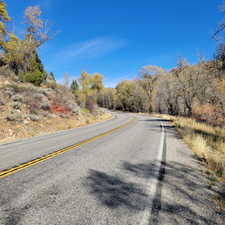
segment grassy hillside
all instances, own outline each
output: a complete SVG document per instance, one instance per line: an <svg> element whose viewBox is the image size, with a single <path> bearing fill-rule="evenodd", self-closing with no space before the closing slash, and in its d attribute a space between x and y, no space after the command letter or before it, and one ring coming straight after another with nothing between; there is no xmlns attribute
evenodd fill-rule
<svg viewBox="0 0 225 225"><path fill-rule="evenodd" d="M76 127L102 120L111 118L111 115L104 110L95 106L95 107L92 113L88 109L82 108L76 103L76 99L72 91L64 86L56 84L54 86L50 86L46 83L41 86L36 86L32 84L28 83L17 82L0 75L0 142L3 142L13 140L20 138L29 137L42 134Z"/></svg>

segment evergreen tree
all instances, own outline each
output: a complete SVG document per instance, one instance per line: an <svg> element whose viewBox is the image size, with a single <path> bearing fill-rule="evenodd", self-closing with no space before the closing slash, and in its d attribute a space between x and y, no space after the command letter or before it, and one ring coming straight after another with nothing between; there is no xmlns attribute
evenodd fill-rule
<svg viewBox="0 0 225 225"><path fill-rule="evenodd" d="M77 81L75 80L73 80L71 84L71 88L73 92L75 92L79 90L79 86Z"/></svg>

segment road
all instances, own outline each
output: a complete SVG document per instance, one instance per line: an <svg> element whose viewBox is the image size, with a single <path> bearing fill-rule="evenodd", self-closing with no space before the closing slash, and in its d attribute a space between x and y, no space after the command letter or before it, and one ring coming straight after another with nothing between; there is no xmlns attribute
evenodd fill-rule
<svg viewBox="0 0 225 225"><path fill-rule="evenodd" d="M157 192L157 178L159 170L159 160L163 155L163 148L165 143L164 134L160 120L137 114L135 121L132 114L116 113L112 120L84 127L33 138L8 144L0 145L1 156L0 161L1 174L19 166L28 165L14 173L0 177L0 225L11 225L24 224L31 225L68 225L127 225L142 225L149 224L157 213L153 210L155 196ZM34 160L41 157L73 145L62 154L57 154L32 165L28 164ZM73 146L77 143L81 145Z"/></svg>

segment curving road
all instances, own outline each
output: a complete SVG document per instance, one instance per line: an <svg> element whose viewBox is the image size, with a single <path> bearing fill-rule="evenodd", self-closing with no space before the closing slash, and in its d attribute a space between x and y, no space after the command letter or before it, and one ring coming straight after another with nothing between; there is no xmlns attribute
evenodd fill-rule
<svg viewBox="0 0 225 225"><path fill-rule="evenodd" d="M165 146L164 132L160 120L141 115L135 115L136 119L132 121L134 114L115 113L112 120L84 127L20 141L0 146L0 175L12 168L17 168L43 156L80 142L81 145L73 147L61 154L56 155L9 175L0 177L0 225L26 225L105 225L134 225L157 224L154 220L157 216L157 211L153 210L157 193L159 169L161 165L159 161L164 155L163 150Z"/></svg>

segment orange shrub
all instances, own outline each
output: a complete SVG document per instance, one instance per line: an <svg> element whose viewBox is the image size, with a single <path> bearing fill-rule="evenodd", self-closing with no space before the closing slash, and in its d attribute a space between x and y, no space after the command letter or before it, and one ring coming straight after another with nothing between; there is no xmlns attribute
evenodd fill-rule
<svg viewBox="0 0 225 225"><path fill-rule="evenodd" d="M58 113L69 114L71 110L69 108L67 105L63 105L59 103L54 101L51 106L50 109L52 113Z"/></svg>

